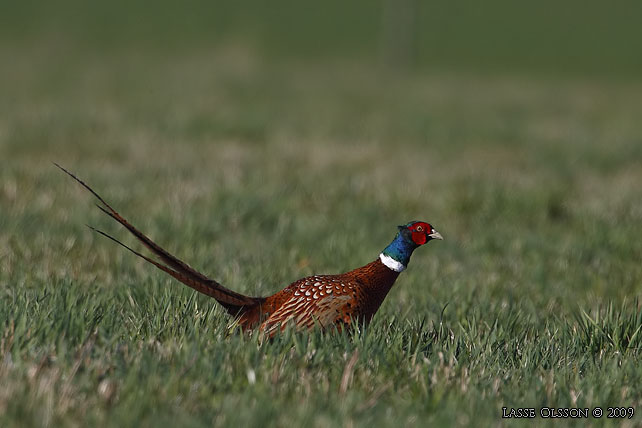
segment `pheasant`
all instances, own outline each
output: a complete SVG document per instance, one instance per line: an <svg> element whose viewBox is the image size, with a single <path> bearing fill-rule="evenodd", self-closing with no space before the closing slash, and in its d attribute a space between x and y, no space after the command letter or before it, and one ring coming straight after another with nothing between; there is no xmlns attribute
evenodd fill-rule
<svg viewBox="0 0 642 428"><path fill-rule="evenodd" d="M235 318L243 331L257 330L271 336L292 324L297 330L309 329L316 326L326 329L333 327L340 329L354 322L367 323L371 320L401 272L406 269L413 251L433 239L443 240L443 236L428 223L421 221L413 221L399 227L394 239L379 255L377 259L363 266L342 274L309 276L295 281L280 291L268 297L251 297L233 291L197 271L162 248L132 225L109 205L102 197L76 176L58 164L53 163L95 196L101 204L96 204L99 209L122 225L161 261L155 260L135 250L108 234L89 226L94 231L108 238L195 290L214 298L229 314Z"/></svg>

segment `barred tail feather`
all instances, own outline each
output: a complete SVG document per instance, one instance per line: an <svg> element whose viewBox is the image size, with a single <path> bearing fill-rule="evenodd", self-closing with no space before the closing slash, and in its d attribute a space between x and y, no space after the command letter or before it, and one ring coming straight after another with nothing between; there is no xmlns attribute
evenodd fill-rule
<svg viewBox="0 0 642 428"><path fill-rule="evenodd" d="M237 315L243 307L251 307L261 303L265 299L261 298L246 296L228 289L220 284L197 271L165 250L133 226L117 212L99 195L90 187L71 172L54 162L56 166L76 181L95 196L101 204L96 204L99 209L122 225L165 264L160 263L131 248L110 235L90 226L91 229L122 246L134 254L150 263L186 285L217 300L229 313Z"/></svg>

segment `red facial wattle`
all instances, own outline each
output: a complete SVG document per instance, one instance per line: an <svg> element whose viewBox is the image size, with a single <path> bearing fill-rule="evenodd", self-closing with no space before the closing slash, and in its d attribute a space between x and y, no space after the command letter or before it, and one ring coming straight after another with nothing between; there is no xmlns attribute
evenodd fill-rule
<svg viewBox="0 0 642 428"><path fill-rule="evenodd" d="M411 237L414 243L418 245L424 245L427 241L427 237L425 232L413 231L412 232Z"/></svg>

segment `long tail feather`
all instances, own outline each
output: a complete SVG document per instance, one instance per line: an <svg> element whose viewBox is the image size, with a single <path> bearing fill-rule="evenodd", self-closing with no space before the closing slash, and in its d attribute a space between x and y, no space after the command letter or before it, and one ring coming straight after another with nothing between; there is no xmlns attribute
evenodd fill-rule
<svg viewBox="0 0 642 428"><path fill-rule="evenodd" d="M122 225L151 251L166 264L162 264L144 255L104 232L89 226L94 231L110 239L183 283L188 286L202 293L214 298L231 313L236 314L243 306L253 306L262 302L263 298L246 296L228 289L217 282L200 273L162 248L132 225L109 205L105 200L83 181L61 166L54 162L56 166L76 181L95 196L101 204L96 204L99 209Z"/></svg>

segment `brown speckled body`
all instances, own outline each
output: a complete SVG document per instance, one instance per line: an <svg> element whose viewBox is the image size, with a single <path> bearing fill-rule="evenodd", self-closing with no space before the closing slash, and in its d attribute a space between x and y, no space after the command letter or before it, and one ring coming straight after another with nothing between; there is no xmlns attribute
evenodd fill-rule
<svg viewBox="0 0 642 428"><path fill-rule="evenodd" d="M336 275L316 275L297 280L279 292L252 306L240 308L239 322L244 330L259 330L272 333L291 324L298 329L310 328L316 325L322 328L333 326L340 328L354 320L369 322L377 311L399 274L385 266L379 259L347 273Z"/></svg>

